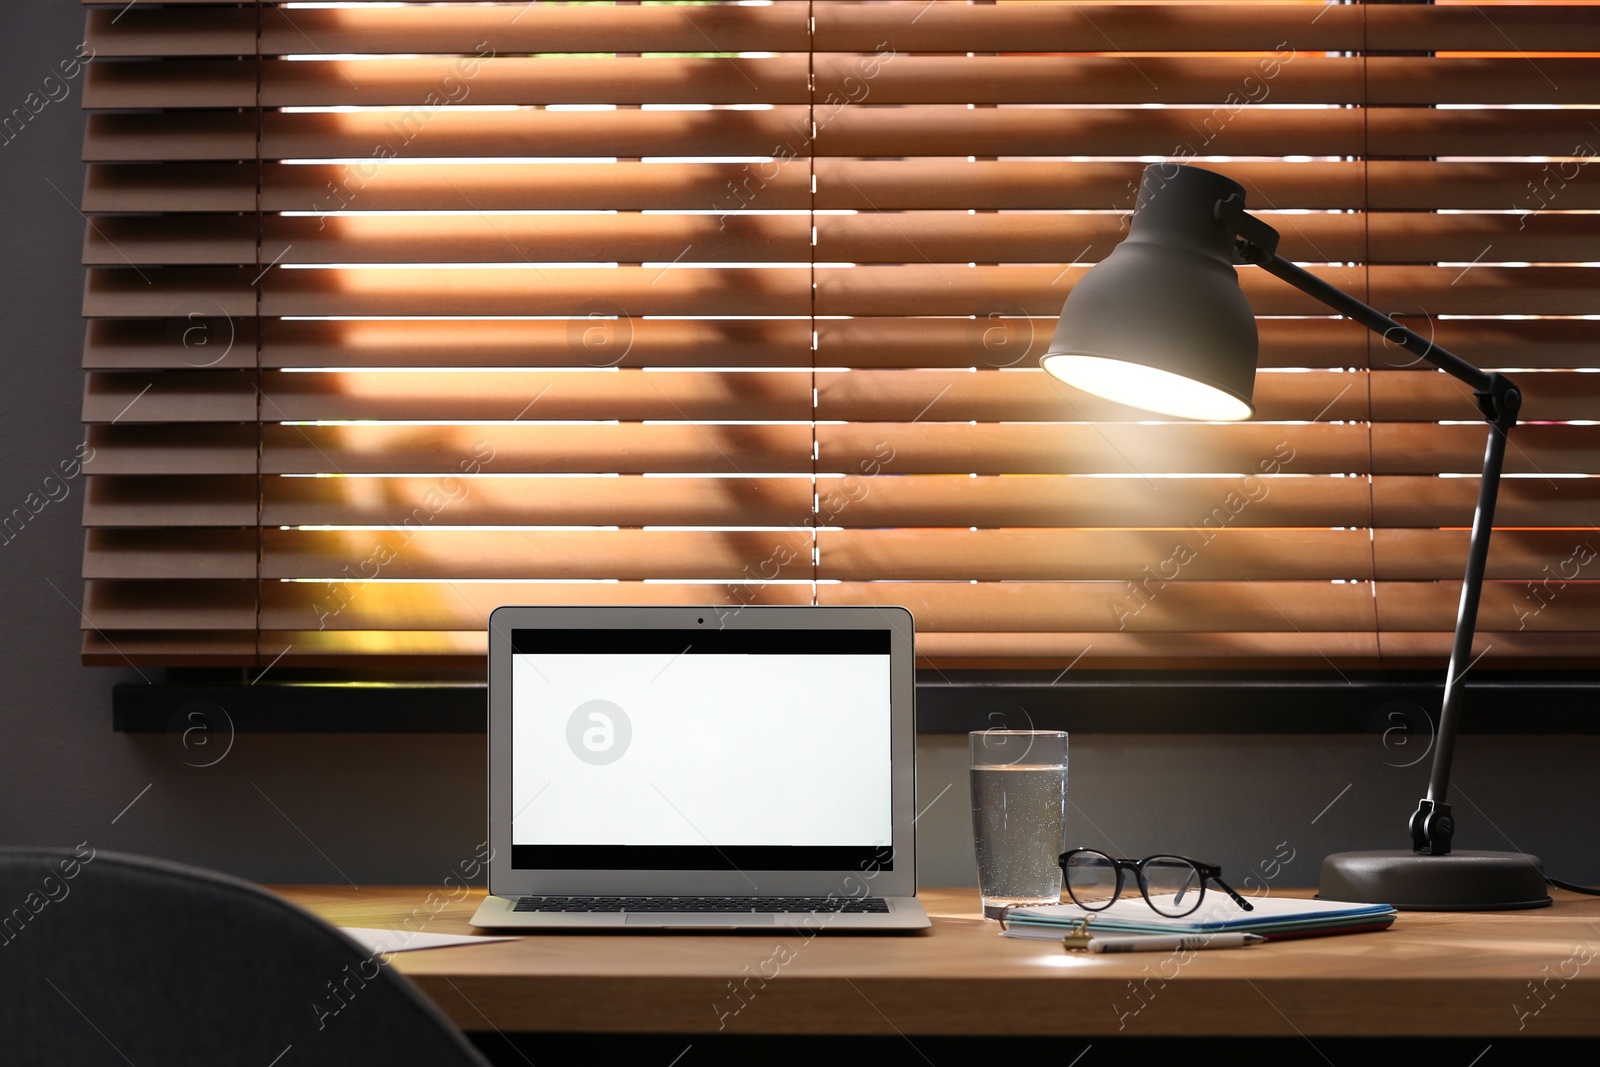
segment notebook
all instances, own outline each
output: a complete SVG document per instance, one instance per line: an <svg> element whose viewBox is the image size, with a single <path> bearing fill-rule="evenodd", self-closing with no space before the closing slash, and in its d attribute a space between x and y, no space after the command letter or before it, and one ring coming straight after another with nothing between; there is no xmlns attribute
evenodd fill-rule
<svg viewBox="0 0 1600 1067"><path fill-rule="evenodd" d="M502 607L491 614L489 634L489 894L471 923L490 929L706 929L909 930L931 925L915 894L914 658L912 617L904 609L867 607Z"/></svg>
<svg viewBox="0 0 1600 1067"><path fill-rule="evenodd" d="M1100 911L1089 911L1071 903L1012 909L1007 913L1004 932L1007 936L1059 940L1075 921L1091 916L1089 933L1116 934L1168 934L1255 933L1271 939L1279 939L1382 929L1392 924L1398 912L1388 904L1372 904L1262 896L1250 898L1253 910L1246 913L1224 894L1208 894L1199 912L1180 918L1161 916L1141 898L1128 895Z"/></svg>

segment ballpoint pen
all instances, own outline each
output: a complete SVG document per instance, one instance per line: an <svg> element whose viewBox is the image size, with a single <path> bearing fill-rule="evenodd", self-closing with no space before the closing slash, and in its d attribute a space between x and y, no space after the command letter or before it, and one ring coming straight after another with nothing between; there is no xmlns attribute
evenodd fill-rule
<svg viewBox="0 0 1600 1067"><path fill-rule="evenodd" d="M1093 935L1086 946L1088 951L1098 953L1175 950L1196 950L1244 947L1266 940L1263 936L1250 933L1221 933L1209 935L1205 934L1176 936L1148 935L1113 936Z"/></svg>

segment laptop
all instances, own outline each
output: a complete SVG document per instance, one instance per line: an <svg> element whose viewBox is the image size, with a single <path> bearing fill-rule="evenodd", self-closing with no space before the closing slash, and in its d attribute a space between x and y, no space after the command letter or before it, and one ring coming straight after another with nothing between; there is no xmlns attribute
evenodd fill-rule
<svg viewBox="0 0 1600 1067"><path fill-rule="evenodd" d="M486 929L887 931L920 929L931 925L915 893L914 657L912 616L900 607L511 607L495 609L489 622L489 893L471 923Z"/></svg>

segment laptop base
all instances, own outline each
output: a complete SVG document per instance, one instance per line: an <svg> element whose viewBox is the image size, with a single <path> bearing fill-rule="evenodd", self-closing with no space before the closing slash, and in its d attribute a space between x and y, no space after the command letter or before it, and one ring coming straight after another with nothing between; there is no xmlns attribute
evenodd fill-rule
<svg viewBox="0 0 1600 1067"><path fill-rule="evenodd" d="M888 932L921 930L932 925L921 903L914 897L886 897L887 911L868 913L814 912L776 912L630 911L582 912L516 911L517 899L487 895L470 922L477 929L566 932L611 930L645 931L652 930L703 931L792 929L807 932Z"/></svg>

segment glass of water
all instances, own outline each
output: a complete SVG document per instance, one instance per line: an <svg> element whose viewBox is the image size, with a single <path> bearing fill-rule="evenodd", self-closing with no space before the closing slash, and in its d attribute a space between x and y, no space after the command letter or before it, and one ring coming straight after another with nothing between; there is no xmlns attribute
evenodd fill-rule
<svg viewBox="0 0 1600 1067"><path fill-rule="evenodd" d="M979 882L985 917L997 919L1006 907L1060 903L1063 880L1059 860L1065 841L1067 765L1067 733L1059 731L997 730L973 731L969 736L972 809Z"/></svg>

